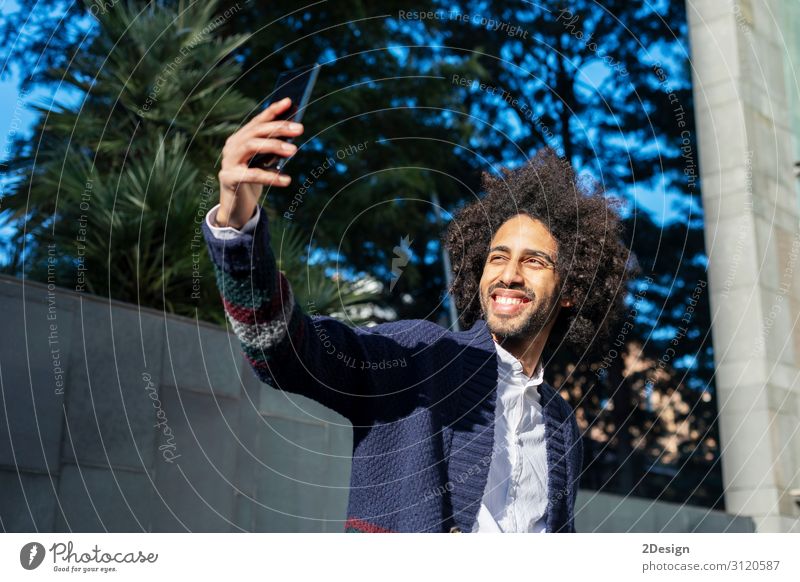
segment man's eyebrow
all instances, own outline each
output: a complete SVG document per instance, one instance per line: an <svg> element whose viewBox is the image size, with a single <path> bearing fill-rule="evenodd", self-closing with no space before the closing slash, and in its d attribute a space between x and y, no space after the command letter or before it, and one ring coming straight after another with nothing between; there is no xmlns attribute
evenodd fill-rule
<svg viewBox="0 0 800 582"><path fill-rule="evenodd" d="M555 261L551 258L549 254L545 252L540 250L530 249L524 249L522 252L523 255L529 255L540 256L546 258L550 263L555 264ZM490 247L489 254L496 251L505 252L510 254L511 252L510 248L504 245L499 245L491 248Z"/></svg>

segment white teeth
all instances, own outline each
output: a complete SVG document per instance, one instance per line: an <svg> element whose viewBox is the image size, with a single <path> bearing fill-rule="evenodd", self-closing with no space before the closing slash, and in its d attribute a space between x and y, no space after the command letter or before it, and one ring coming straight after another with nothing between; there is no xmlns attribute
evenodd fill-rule
<svg viewBox="0 0 800 582"><path fill-rule="evenodd" d="M523 298L516 298L501 296L495 296L495 302L503 304L518 304L523 303Z"/></svg>

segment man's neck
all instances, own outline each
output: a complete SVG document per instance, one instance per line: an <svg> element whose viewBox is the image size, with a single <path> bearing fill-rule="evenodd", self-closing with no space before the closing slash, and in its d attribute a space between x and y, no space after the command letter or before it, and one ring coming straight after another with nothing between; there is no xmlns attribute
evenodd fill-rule
<svg viewBox="0 0 800 582"><path fill-rule="evenodd" d="M493 340L515 357L522 363L525 374L532 377L541 356L546 338L541 339L539 334L529 339L520 339L505 337L499 337L492 333Z"/></svg>

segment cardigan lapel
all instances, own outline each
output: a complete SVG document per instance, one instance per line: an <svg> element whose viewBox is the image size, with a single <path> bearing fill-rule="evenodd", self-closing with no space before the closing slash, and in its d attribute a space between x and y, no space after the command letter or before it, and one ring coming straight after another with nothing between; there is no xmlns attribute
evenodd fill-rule
<svg viewBox="0 0 800 582"><path fill-rule="evenodd" d="M548 472L548 499L546 523L547 532L560 532L565 530L569 519L569 502L572 495L568 468L567 457L572 445L567 426L563 398L547 382L542 382L539 387L545 426L546 453Z"/></svg>
<svg viewBox="0 0 800 582"><path fill-rule="evenodd" d="M497 354L493 340L484 320L478 320L469 331L462 332L464 339L459 342L464 364L461 382L457 389L455 416L452 422L452 435L449 448L447 489L450 493L454 524L463 532L471 532L484 493L494 445L494 422L497 381Z"/></svg>
<svg viewBox="0 0 800 582"><path fill-rule="evenodd" d="M456 414L452 424L452 436L449 447L448 480L446 488L450 493L454 524L463 532L471 532L484 493L494 449L494 427L498 357L494 342L484 320L480 318L464 335L463 347L464 373L458 391ZM572 446L563 398L545 381L539 387L545 425L548 495L546 522L548 532L564 531L569 528L569 504L572 493L570 481L575 477L569 474L567 456Z"/></svg>

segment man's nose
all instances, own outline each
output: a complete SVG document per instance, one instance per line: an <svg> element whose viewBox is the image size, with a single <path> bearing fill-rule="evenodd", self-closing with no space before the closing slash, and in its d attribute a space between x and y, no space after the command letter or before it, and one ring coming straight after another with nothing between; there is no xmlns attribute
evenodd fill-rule
<svg viewBox="0 0 800 582"><path fill-rule="evenodd" d="M518 262L511 260L509 260L506 264L501 274L500 279L508 288L514 284L524 284L524 279L519 270Z"/></svg>

